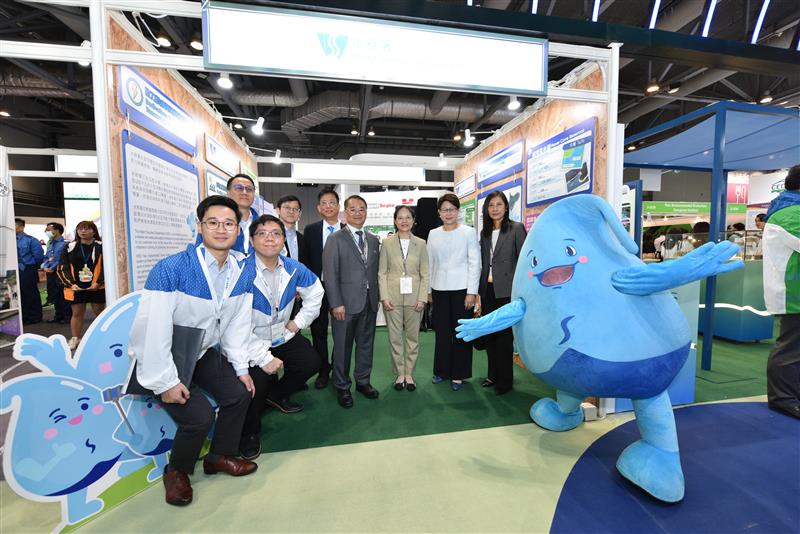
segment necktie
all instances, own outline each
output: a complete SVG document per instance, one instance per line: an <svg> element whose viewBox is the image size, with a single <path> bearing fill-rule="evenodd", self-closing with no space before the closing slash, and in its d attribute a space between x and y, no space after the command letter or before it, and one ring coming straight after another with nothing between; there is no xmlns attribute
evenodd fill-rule
<svg viewBox="0 0 800 534"><path fill-rule="evenodd" d="M327 227L328 233L328 235L332 234L334 230L334 228L333 226L329 226Z"/></svg>
<svg viewBox="0 0 800 534"><path fill-rule="evenodd" d="M365 253L364 245L363 232L359 229L356 233L358 237L358 243L359 249L362 255L362 257Z"/></svg>

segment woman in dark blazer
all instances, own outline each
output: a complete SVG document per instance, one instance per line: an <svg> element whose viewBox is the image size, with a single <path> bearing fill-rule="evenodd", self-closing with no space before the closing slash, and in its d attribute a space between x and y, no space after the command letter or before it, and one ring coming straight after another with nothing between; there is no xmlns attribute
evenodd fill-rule
<svg viewBox="0 0 800 534"><path fill-rule="evenodd" d="M504 192L496 191L488 195L483 205L483 224L480 241L482 265L479 286L479 310L481 314L487 314L510 302L512 282L517 262L526 237L526 233L523 225L509 219L509 204ZM488 359L488 377L482 382L482 387L494 387L497 395L501 395L511 390L513 382L513 340L512 329L508 329L483 337Z"/></svg>

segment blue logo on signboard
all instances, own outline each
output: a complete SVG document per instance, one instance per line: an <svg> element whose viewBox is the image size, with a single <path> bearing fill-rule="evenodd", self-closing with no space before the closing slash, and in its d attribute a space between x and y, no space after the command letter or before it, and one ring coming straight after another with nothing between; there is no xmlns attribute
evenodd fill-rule
<svg viewBox="0 0 800 534"><path fill-rule="evenodd" d="M785 189L785 179L780 179L770 185L770 192L773 193L780 193L784 191Z"/></svg>
<svg viewBox="0 0 800 534"><path fill-rule="evenodd" d="M138 81L133 78L129 78L126 84L126 88L130 99L133 104L137 106L141 105L144 97L142 89Z"/></svg>
<svg viewBox="0 0 800 534"><path fill-rule="evenodd" d="M348 41L348 35L336 35L325 33L317 33L321 45L326 56L331 56L337 58L341 58Z"/></svg>

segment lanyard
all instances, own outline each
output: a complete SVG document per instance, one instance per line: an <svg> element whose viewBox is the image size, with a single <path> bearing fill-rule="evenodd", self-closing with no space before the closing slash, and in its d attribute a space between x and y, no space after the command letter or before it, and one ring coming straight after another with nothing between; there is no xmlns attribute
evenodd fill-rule
<svg viewBox="0 0 800 534"><path fill-rule="evenodd" d="M206 250L199 245L196 249L197 256L203 273L207 282L215 308L216 316L219 317L221 310L223 301L223 297L227 296L229 286L233 273L233 268L228 259L226 259L227 267L223 295L217 295L210 274L208 266L201 250Z"/></svg>
<svg viewBox="0 0 800 534"><path fill-rule="evenodd" d="M88 256L85 252L84 246L83 243L80 243L81 252L84 260L84 265L88 267L89 260L92 257L94 248L93 245L90 245L89 252Z"/></svg>
<svg viewBox="0 0 800 534"><path fill-rule="evenodd" d="M281 267L280 262L276 265L275 271L271 277L271 283L269 283L263 274L263 269L258 269L258 274L263 283L265 288L269 294L268 297L273 313L271 320L272 325L277 321L279 310L280 300L280 285Z"/></svg>
<svg viewBox="0 0 800 534"><path fill-rule="evenodd" d="M493 240L493 236L490 236L490 249L489 268L491 269L493 262L494 251L496 246L496 242ZM498 231L497 237L497 241L499 241L499 239L501 231Z"/></svg>
<svg viewBox="0 0 800 534"><path fill-rule="evenodd" d="M401 256L403 263L403 276L406 276L407 272L407 268L406 264L407 256L408 252L410 252L411 240L409 237L408 244L408 250L407 250L405 255L404 256L403 249L401 240L398 235L398 243L400 248Z"/></svg>

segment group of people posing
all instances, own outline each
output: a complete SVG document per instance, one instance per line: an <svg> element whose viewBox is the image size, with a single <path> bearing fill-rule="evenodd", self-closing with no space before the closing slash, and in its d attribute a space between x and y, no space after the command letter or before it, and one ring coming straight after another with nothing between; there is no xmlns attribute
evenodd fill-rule
<svg viewBox="0 0 800 534"><path fill-rule="evenodd" d="M480 238L472 228L458 224L459 198L445 193L437 203L442 226L431 231L427 242L411 233L416 219L412 207L401 205L394 210L395 233L383 240L364 229L368 203L356 194L344 200L344 222L340 222L340 200L335 190L320 191L317 208L322 219L306 226L303 235L295 228L303 206L295 196L285 196L276 203L277 215L259 215L251 208L257 188L247 175L238 175L227 182L228 196L209 196L197 206L198 242L156 264L148 276L130 337L129 349L136 362L136 382L157 395L178 426L164 480L167 503L184 506L192 501L191 474L210 429L215 425L210 451L203 460L203 471L241 476L255 472L260 451L261 412L268 405L288 414L304 409L290 398L316 374L315 387L323 390L332 380L338 404L347 409L354 405L351 387L368 399L378 399L379 391L370 383L377 309L383 306L392 355L396 391L414 391L421 315L427 302L432 303L436 342L432 383L447 381L456 392L472 374L472 348L454 335L459 319L490 312L509 301L514 268L525 237L524 227L508 218L508 201L501 191L491 194L484 203L484 225ZM489 374L482 384L503 395L512 388L512 333L508 329L484 340L489 358ZM176 343L194 347L188 363L179 360ZM197 345L185 343L186 332L196 332ZM328 321L334 342L331 357L328 352ZM202 389L209 393L217 404L217 417ZM310 327L312 341L299 334ZM351 375L351 360L355 345L355 365ZM278 381L274 376L282 367L284 372Z"/></svg>

